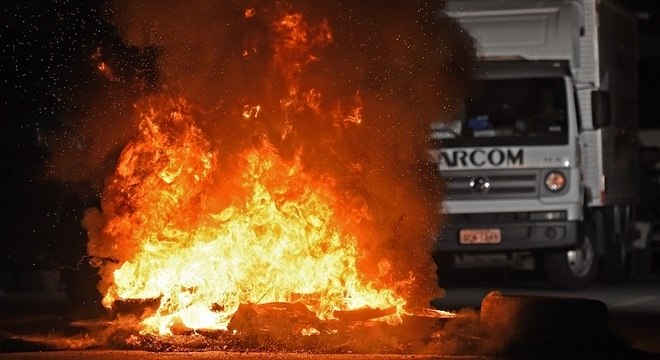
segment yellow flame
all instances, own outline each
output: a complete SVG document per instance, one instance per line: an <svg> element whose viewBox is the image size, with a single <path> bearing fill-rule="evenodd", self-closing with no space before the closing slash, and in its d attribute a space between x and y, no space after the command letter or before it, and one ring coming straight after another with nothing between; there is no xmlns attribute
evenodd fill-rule
<svg viewBox="0 0 660 360"><path fill-rule="evenodd" d="M114 271L114 282L105 294L104 303L107 307L122 299L160 299L159 309L143 320L144 333L170 334L174 326L192 329L225 329L241 303L300 302L322 319L334 318L334 311L366 308L396 309L400 315L406 302L391 290L377 288L359 275L356 265L358 252L356 236L341 225L335 210L343 201L334 193L333 180L306 173L299 158L284 161L268 143L243 151L235 173L219 174L218 155L212 151L183 104L176 104L177 110L164 112L152 107L143 113L140 126L141 136L128 146L120 158L115 185L119 187L122 201L132 210L120 214L109 222L105 230L115 238L130 238L136 245L136 253ZM214 190L218 178L236 185L231 193L220 193ZM209 211L222 195L229 205ZM389 263L381 263L379 272L388 272Z"/></svg>
<svg viewBox="0 0 660 360"><path fill-rule="evenodd" d="M257 118L259 113L261 109L262 108L258 105L255 106L245 105L244 108L242 115L245 119L256 118Z"/></svg>

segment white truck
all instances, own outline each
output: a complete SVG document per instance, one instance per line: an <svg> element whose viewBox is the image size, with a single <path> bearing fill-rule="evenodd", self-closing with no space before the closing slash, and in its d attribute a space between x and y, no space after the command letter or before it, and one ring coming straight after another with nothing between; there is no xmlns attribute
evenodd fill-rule
<svg viewBox="0 0 660 360"><path fill-rule="evenodd" d="M452 118L432 123L430 134L433 145L431 153L436 160L443 179L444 200L440 207L447 217L433 249L441 284L450 271L464 267L508 266L526 269L543 268L551 281L564 288L587 287L600 276L613 280L624 279L635 265L635 255L645 247L635 236L634 213L639 198L637 80L637 39L636 18L617 3L605 0L457 0L447 2L445 11L465 28L474 39L479 60L463 103Z"/></svg>

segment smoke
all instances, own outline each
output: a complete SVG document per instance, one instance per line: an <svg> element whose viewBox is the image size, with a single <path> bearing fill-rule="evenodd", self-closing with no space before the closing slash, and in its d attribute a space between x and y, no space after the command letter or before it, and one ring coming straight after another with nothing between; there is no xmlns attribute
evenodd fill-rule
<svg viewBox="0 0 660 360"><path fill-rule="evenodd" d="M443 119L453 108L461 94L472 58L472 45L458 25L441 13L442 1L413 1L389 3L326 0L316 1L202 1L118 0L111 5L112 20L127 46L143 49L156 49L157 86L147 92L186 98L194 109L195 121L221 158L219 165L229 171L234 154L267 140L285 160L300 156L306 171L321 176L332 175L339 191L362 200L371 213L371 221L360 230L359 245L362 255L358 265L365 274L374 276L382 271L383 259L387 259L390 277L400 281L414 277L414 283L404 290L410 302L425 306L438 290L429 249L442 221L437 211L441 193L436 169L427 159L427 131L430 121ZM90 237L90 254L121 260L129 258L103 230L113 211L127 211L104 206L101 210L90 210L84 222ZM125 125L126 116L118 116L118 122L99 121L91 128L120 126L123 140L136 125ZM109 157L98 150L98 158Z"/></svg>

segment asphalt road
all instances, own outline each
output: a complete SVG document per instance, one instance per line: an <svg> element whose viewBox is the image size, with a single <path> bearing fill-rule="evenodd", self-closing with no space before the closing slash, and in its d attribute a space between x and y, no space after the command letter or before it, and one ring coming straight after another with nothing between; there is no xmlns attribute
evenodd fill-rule
<svg viewBox="0 0 660 360"><path fill-rule="evenodd" d="M66 351L45 351L48 347L34 346L33 342L14 341L25 338L26 333L36 335L37 343L45 344L61 335L71 333L70 322L76 315L72 315L61 293L7 294L0 293L0 359L123 359L127 358L144 359L347 359L444 359L449 358L472 359L488 359L493 357L470 354L455 356L362 354L315 354L295 352L220 351L167 352L113 349L93 349ZM478 311L485 296L490 292L496 290L506 294L550 296L564 298L579 298L600 300L607 305L610 330L626 339L631 348L641 350L650 356L645 358L660 359L660 276L656 274L639 281L620 284L599 284L585 290L569 292L551 290L546 281L524 275L492 272L482 273L460 279L455 286L446 288L446 297L433 301L437 307L447 310L473 309Z"/></svg>
<svg viewBox="0 0 660 360"><path fill-rule="evenodd" d="M640 280L616 284L597 284L585 290L569 291L559 291L551 288L550 284L542 279L536 278L531 274L522 273L488 272L481 271L465 274L451 286L445 288L446 294L445 298L435 300L434 305L440 309L454 310L465 308L473 308L478 309L484 296L491 291L500 291L504 294L514 294L548 296L593 299L604 302L608 308L610 329L624 337L636 348L660 354L660 274L652 274Z"/></svg>
<svg viewBox="0 0 660 360"><path fill-rule="evenodd" d="M142 360L153 360L157 359L178 360L259 360L263 359L270 360L382 360L416 359L414 360L448 359L456 357L423 356L417 355L384 355L372 354L368 355L360 354L330 354L316 355L296 353L260 353L256 352L248 353L213 352L179 353L153 353L141 351L97 350L74 351L43 353L22 353L4 354L2 359L31 359L76 360L80 359L91 360L123 360L127 359ZM461 356L459 360L486 359L483 357Z"/></svg>

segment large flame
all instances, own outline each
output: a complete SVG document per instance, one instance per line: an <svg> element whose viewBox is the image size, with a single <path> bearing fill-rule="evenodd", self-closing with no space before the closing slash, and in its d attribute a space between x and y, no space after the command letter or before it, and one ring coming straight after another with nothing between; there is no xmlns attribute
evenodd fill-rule
<svg viewBox="0 0 660 360"><path fill-rule="evenodd" d="M162 103L149 102L140 117L140 134L122 153L109 193L121 194L122 199L114 217L107 223L105 229L113 238L126 237L135 248L133 257L113 271L113 283L105 295L104 304L111 307L115 301L123 299L160 299L160 308L143 321L144 332L168 334L174 325L193 329L225 329L240 303L301 302L321 318L333 318L334 311L364 308L395 308L401 313L406 302L392 290L376 288L358 273L356 263L358 253L356 235L350 231L351 225L369 219L367 208L335 210L356 203L337 194L332 178L314 176L305 172L298 157L286 162L266 141L239 154L233 171L222 174L216 160L221 154L213 152L183 100L169 100ZM216 181L224 181L232 190L226 207L218 208Z"/></svg>
<svg viewBox="0 0 660 360"><path fill-rule="evenodd" d="M329 1L323 3L330 13L309 2L186 2L118 1L115 15L128 43L159 50L157 91L170 95L149 94L135 104L137 125L115 127L120 131L137 126L137 134L122 151L119 161L102 194L101 210L91 209L83 220L89 235L88 252L99 267L104 306L112 307L124 300L147 299L160 307L141 318L144 333L168 334L175 329L225 329L241 303L299 302L323 319L331 319L339 311L364 308L386 309L390 320L398 320L405 306L425 306L436 288L429 248L438 226L436 172L424 159L427 123L449 108L456 91L444 92L444 82L463 75L449 75L464 55L448 45L443 31L453 31L436 16L436 1L390 5ZM109 73L104 63L97 66L103 74ZM102 55L91 56L98 64Z"/></svg>

